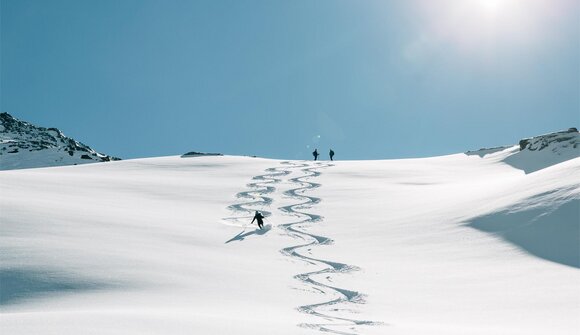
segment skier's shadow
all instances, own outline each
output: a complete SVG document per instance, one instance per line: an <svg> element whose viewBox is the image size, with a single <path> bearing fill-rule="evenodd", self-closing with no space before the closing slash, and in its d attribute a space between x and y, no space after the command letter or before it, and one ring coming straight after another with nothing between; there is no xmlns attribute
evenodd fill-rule
<svg viewBox="0 0 580 335"><path fill-rule="evenodd" d="M241 232L229 240L224 243L226 244L235 241L241 241L245 239L247 237L253 235L263 235L270 231L272 227L272 226L268 224L263 226L263 229L257 228L256 229L251 231L245 232L245 229Z"/></svg>

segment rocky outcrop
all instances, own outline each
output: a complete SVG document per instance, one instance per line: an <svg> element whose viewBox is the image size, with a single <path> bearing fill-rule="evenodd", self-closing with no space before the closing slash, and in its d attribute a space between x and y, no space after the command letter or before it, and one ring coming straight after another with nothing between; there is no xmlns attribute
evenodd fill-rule
<svg viewBox="0 0 580 335"><path fill-rule="evenodd" d="M535 151L541 151L550 147L556 151L560 148L566 148L570 147L574 149L578 147L579 139L578 141L579 133L577 128L570 128L566 131L564 131L547 134L529 138L523 139L519 141L520 151L526 150Z"/></svg>
<svg viewBox="0 0 580 335"><path fill-rule="evenodd" d="M219 153L210 153L196 152L192 151L184 154L181 157L183 158L188 157L192 157L209 156L223 156L223 154Z"/></svg>
<svg viewBox="0 0 580 335"><path fill-rule="evenodd" d="M97 152L88 146L64 135L59 129L55 128L38 127L30 123L19 120L6 113L0 113L0 170L67 165L83 164L94 162L107 162L121 159Z"/></svg>

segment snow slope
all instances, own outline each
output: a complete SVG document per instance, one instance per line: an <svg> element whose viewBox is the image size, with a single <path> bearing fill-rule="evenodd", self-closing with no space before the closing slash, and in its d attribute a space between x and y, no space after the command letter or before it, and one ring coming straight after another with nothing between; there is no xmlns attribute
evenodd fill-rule
<svg viewBox="0 0 580 335"><path fill-rule="evenodd" d="M7 113L0 113L0 170L72 165L119 160L118 158L99 153L88 146L66 136L56 128L37 127L29 123L16 119Z"/></svg>
<svg viewBox="0 0 580 335"><path fill-rule="evenodd" d="M401 334L579 334L580 282L579 242L580 158L574 158L530 172L514 166L509 158L526 167L531 157L519 160L520 148L516 146L483 154L461 154L423 159L322 162L286 161L232 156L166 157L77 166L0 171L0 330L5 334ZM264 211L269 228L261 231L250 223L254 210Z"/></svg>

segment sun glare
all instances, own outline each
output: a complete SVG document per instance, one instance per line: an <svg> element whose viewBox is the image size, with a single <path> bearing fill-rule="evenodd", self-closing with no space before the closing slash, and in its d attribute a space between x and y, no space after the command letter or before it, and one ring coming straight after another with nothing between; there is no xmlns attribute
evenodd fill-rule
<svg viewBox="0 0 580 335"><path fill-rule="evenodd" d="M477 2L479 6L480 6L485 10L489 12L494 13L501 9L502 4L505 3L505 0L478 0Z"/></svg>
<svg viewBox="0 0 580 335"><path fill-rule="evenodd" d="M425 30L419 35L417 39L411 42L404 53L412 59L416 59L429 50L437 46L446 45L454 46L458 50L472 54L485 56L491 54L496 50L513 50L519 46L527 46L537 43L541 40L547 23L548 13L553 10L550 0L441 0L423 3L420 10L425 14L427 25Z"/></svg>

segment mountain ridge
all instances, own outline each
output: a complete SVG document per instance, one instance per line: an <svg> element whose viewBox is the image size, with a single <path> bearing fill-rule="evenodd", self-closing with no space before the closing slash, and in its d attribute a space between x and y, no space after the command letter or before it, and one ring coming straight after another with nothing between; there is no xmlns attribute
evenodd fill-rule
<svg viewBox="0 0 580 335"><path fill-rule="evenodd" d="M4 112L0 114L0 170L60 166L112 161L120 160L120 158L97 152L89 146L67 136L57 128L40 127L15 118L8 113Z"/></svg>

